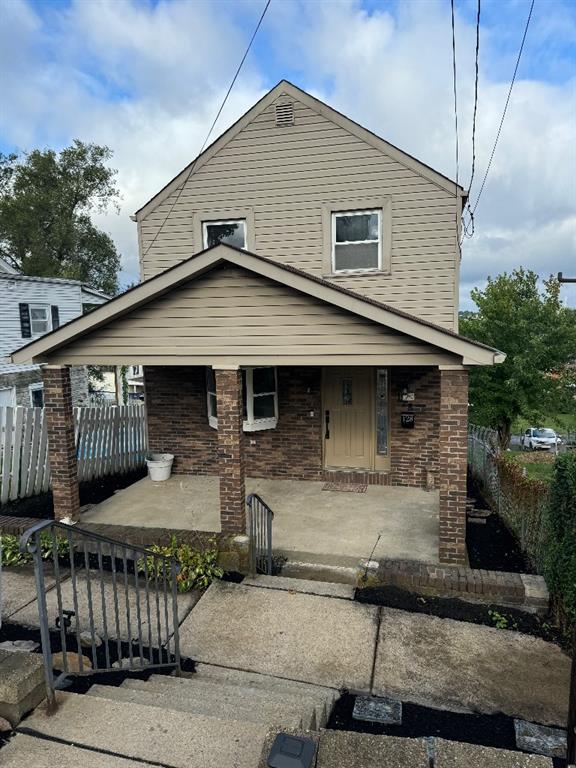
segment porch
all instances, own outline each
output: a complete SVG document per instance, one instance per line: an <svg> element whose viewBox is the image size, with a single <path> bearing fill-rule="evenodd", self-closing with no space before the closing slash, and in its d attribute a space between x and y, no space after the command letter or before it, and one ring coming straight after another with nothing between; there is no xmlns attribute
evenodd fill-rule
<svg viewBox="0 0 576 768"><path fill-rule="evenodd" d="M416 488L367 485L365 492L325 490L326 482L318 481L250 478L246 480L246 492L259 494L274 511L273 550L292 558L305 554L312 554L329 562L331 558L343 562L365 559L403 558L438 563L439 539L439 492ZM155 483L146 478L122 490L82 515L82 522L144 528L162 528L178 530L220 531L219 478L215 476L173 475L167 482Z"/></svg>

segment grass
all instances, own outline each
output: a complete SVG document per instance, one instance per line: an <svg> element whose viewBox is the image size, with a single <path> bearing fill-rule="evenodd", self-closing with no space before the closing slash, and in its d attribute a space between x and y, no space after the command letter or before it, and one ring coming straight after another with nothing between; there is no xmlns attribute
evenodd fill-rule
<svg viewBox="0 0 576 768"><path fill-rule="evenodd" d="M550 483L552 478L555 456L554 452L550 451L533 453L531 452L526 453L520 450L513 450L512 453L515 461L525 468L527 476L545 483Z"/></svg>

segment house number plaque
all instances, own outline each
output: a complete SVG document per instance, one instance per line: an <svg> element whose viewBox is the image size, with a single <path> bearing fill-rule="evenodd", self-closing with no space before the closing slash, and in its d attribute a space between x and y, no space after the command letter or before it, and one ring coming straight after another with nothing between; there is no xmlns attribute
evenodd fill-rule
<svg viewBox="0 0 576 768"><path fill-rule="evenodd" d="M405 412L401 414L401 424L402 428L409 429L413 429L415 425L415 414L413 413Z"/></svg>

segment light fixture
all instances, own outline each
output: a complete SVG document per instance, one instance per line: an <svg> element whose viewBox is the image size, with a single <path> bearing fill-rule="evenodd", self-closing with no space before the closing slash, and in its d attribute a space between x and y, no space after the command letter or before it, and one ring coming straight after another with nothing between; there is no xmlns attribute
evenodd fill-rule
<svg viewBox="0 0 576 768"><path fill-rule="evenodd" d="M267 761L268 768L312 768L314 762L316 751L316 743L312 739L304 737L290 735L285 733L278 733L270 750Z"/></svg>

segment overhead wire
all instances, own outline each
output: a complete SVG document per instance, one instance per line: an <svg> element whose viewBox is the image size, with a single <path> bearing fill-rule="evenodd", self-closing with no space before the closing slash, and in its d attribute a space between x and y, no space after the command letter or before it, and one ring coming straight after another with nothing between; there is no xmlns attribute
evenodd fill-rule
<svg viewBox="0 0 576 768"><path fill-rule="evenodd" d="M454 0L451 0L451 20L452 42L453 97L454 101L454 115L455 137L455 155L456 177L455 197L457 202L458 195L459 179L459 146L458 123L457 85L456 43L455 30L455 15ZM458 234L458 225L459 219L458 206L456 203L456 241L459 254L460 252L460 242Z"/></svg>
<svg viewBox="0 0 576 768"><path fill-rule="evenodd" d="M481 2L481 0L477 0L476 29L475 62L474 104L472 126L472 160L470 181L468 186L469 193L472 188L475 175L476 159L476 123L478 104L479 78L479 62L480 40ZM462 233L461 244L464 237L471 238L474 233L474 218L469 202L467 204L470 220L467 225L462 216Z"/></svg>
<svg viewBox="0 0 576 768"><path fill-rule="evenodd" d="M529 28L535 3L535 0L532 0L530 7L514 69L504 108L488 163L476 200L473 207L470 211L472 221L483 193L500 137L510 101L517 74Z"/></svg>
<svg viewBox="0 0 576 768"><path fill-rule="evenodd" d="M183 190L187 183L195 168L199 158L202 154L225 106L250 50L270 5L271 0L267 0L259 19L226 93L200 149L180 187L176 196L156 233L144 252L142 257L145 257L155 243L157 239L179 200Z"/></svg>

